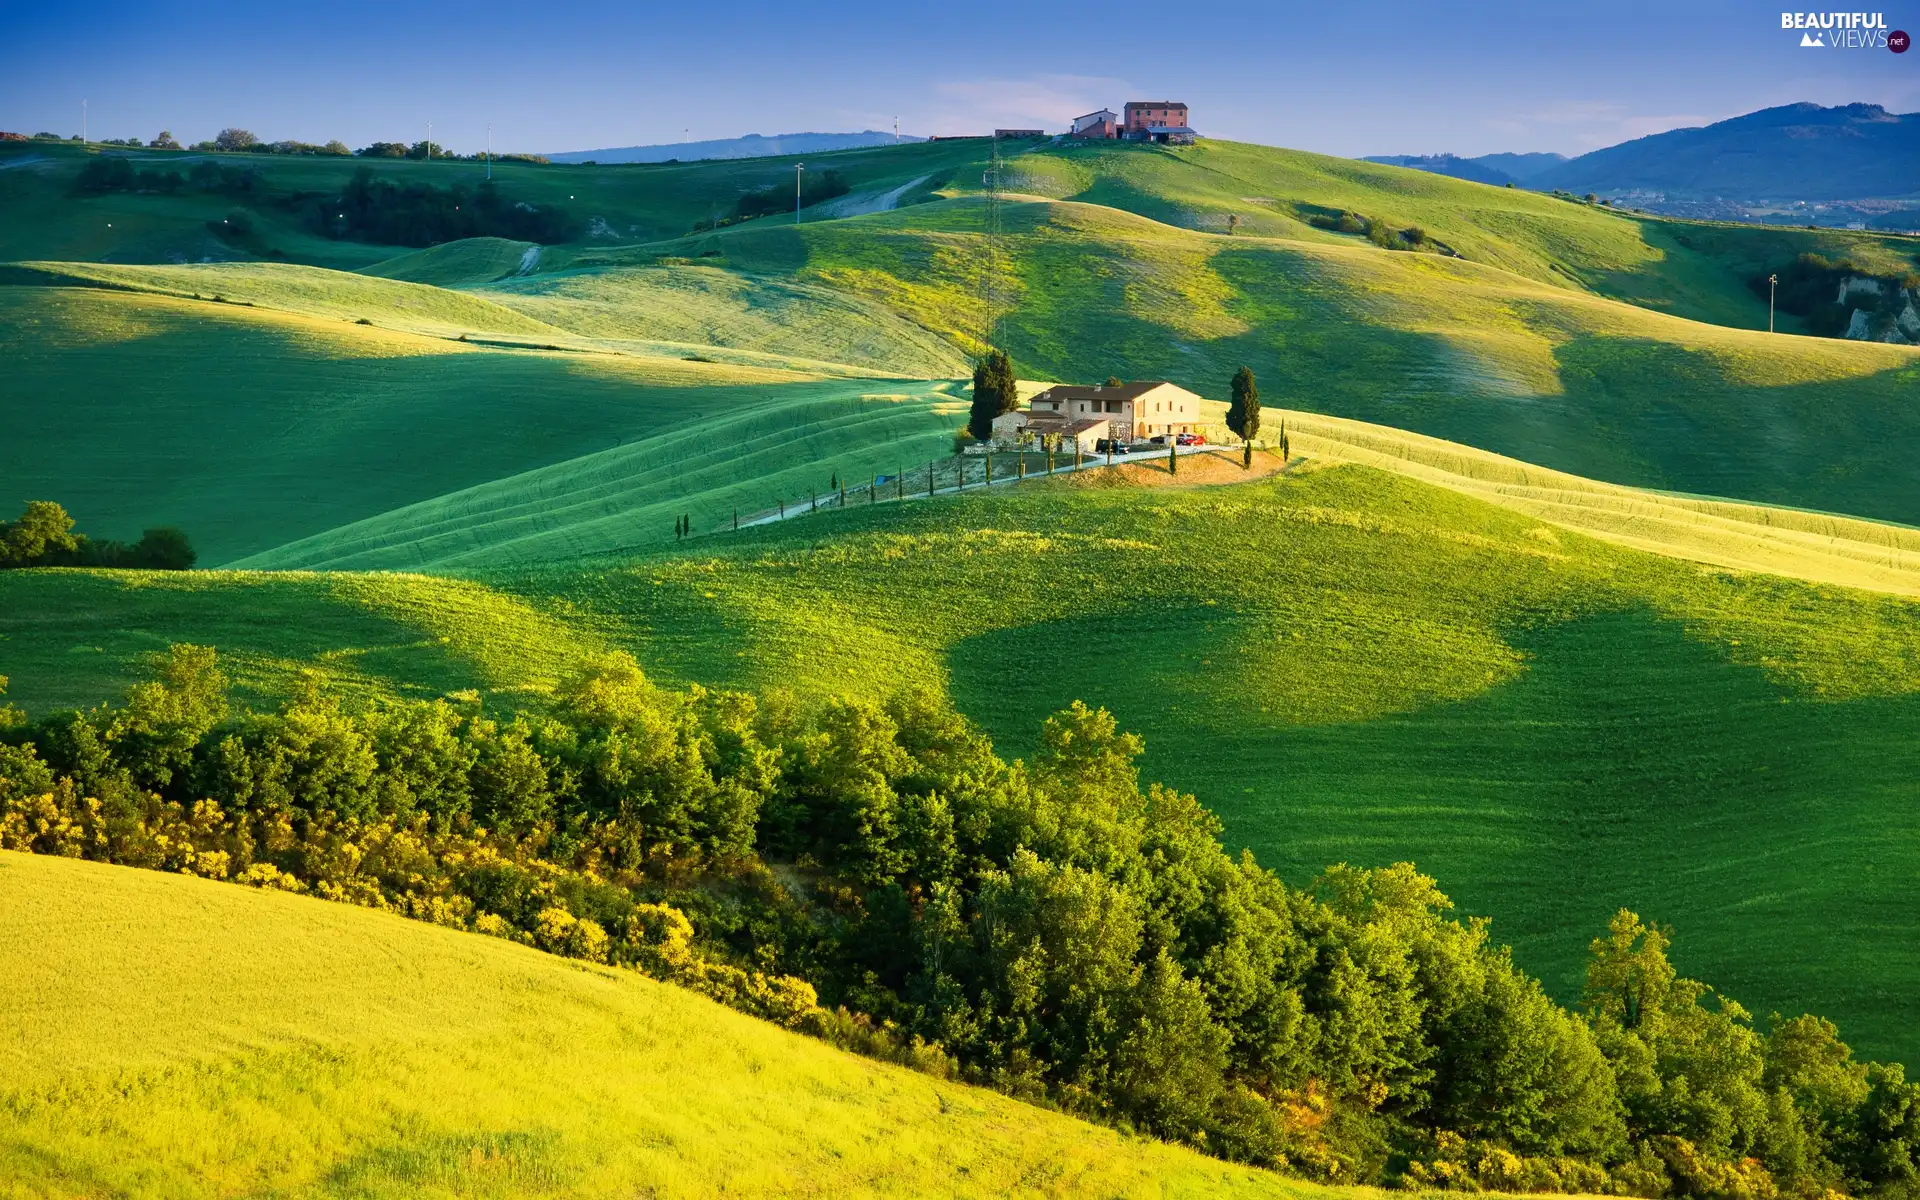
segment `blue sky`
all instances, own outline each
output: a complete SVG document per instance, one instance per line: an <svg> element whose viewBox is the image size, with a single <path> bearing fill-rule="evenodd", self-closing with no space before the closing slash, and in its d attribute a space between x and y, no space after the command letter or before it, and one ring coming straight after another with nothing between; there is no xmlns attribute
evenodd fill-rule
<svg viewBox="0 0 1920 1200"><path fill-rule="evenodd" d="M1076 113L1138 97L1187 101L1202 134L1344 154L1553 150L1573 154L1628 138L1792 101L1881 103L1899 112L1920 110L1920 52L1801 49L1773 5L1725 0L1587 3L1235 3L1145 4L960 3L596 3L428 4L410 0L324 0L311 4L6 0L0 7L0 130L77 132L84 97L92 137L151 136L164 126L186 141L238 124L268 138L419 141L431 119L436 140L462 152L481 147L490 121L496 150L554 151L779 132L889 128L896 115L907 133L966 133L1003 125L1060 127ZM1883 10L1889 27L1920 31L1920 2Z"/></svg>

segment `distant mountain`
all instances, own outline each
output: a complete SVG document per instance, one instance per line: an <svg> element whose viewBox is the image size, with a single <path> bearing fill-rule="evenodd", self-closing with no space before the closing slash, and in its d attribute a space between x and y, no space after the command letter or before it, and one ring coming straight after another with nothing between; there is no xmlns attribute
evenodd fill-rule
<svg viewBox="0 0 1920 1200"><path fill-rule="evenodd" d="M1422 156L1402 155L1367 156L1363 161L1406 167L1494 185L1518 184L1525 185L1534 177L1569 161L1566 156L1555 153L1535 152L1531 153L1497 153L1465 158L1448 153Z"/></svg>
<svg viewBox="0 0 1920 1200"><path fill-rule="evenodd" d="M1517 178L1504 170L1484 164L1481 160L1464 158L1449 154L1421 156L1393 155L1366 157L1363 161L1411 168L1487 184L1499 186L1517 182ZM1521 156L1505 155L1510 158Z"/></svg>
<svg viewBox="0 0 1920 1200"><path fill-rule="evenodd" d="M869 130L855 133L793 133L770 136L754 134L728 139L552 153L545 156L555 163L575 163L589 161L606 164L746 158L814 153L845 149L891 144L897 139L893 133ZM921 142L923 138L900 134L899 142Z"/></svg>
<svg viewBox="0 0 1920 1200"><path fill-rule="evenodd" d="M1495 153L1478 156L1469 160L1484 167L1501 172L1521 182L1525 182L1542 173L1569 161L1568 157L1562 154L1546 152L1526 153Z"/></svg>
<svg viewBox="0 0 1920 1200"><path fill-rule="evenodd" d="M1591 152L1532 177L1528 186L1600 193L1657 193L1668 201L1708 198L1749 203L1771 200L1852 200L1920 195L1920 113L1892 114L1879 105L1853 104L1828 108L1807 102L1757 111L1704 127L1673 130Z"/></svg>

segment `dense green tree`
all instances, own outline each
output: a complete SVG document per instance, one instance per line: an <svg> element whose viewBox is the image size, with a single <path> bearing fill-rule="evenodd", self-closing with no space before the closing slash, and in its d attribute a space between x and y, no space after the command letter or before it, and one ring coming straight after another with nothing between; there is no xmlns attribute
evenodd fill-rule
<svg viewBox="0 0 1920 1200"><path fill-rule="evenodd" d="M1008 762L936 692L804 707L788 695L661 689L624 653L590 659L565 675L549 703L503 724L479 716L468 699L344 706L313 675L273 714L231 713L212 651L179 645L117 706L0 724L0 849L63 854L296 890L387 908L604 964L635 967L835 1041L1239 1158L1334 1180L1440 1187L1763 1200L1838 1192L1906 1197L1920 1180L1920 1092L1895 1065L1856 1062L1832 1025L1815 1017L1777 1018L1763 1037L1737 1005L1673 970L1666 932L1622 911L1593 945L1581 1013L1557 1006L1476 920L1459 921L1435 881L1407 865L1331 868L1302 890L1221 845L1221 823L1195 797L1139 780L1140 743L1106 712L1078 703L1048 719L1030 760Z"/></svg>
<svg viewBox="0 0 1920 1200"><path fill-rule="evenodd" d="M191 568L198 559L185 533L176 527L153 527L144 531L140 540L128 552L128 565L165 570L186 570Z"/></svg>
<svg viewBox="0 0 1920 1200"><path fill-rule="evenodd" d="M216 150L232 152L249 150L259 143L258 137L248 130L237 128L223 128L213 140L213 146Z"/></svg>
<svg viewBox="0 0 1920 1200"><path fill-rule="evenodd" d="M228 717L227 679L217 665L214 649L185 643L172 645L151 680L134 684L123 706L109 715L103 731L104 740L138 786L162 791L192 773L195 752L202 740Z"/></svg>
<svg viewBox="0 0 1920 1200"><path fill-rule="evenodd" d="M1243 465L1251 466L1252 440L1258 436L1261 419L1260 401L1254 374L1250 369L1242 365L1231 379L1231 397L1226 419L1229 429L1243 439Z"/></svg>
<svg viewBox="0 0 1920 1200"><path fill-rule="evenodd" d="M405 820L417 812L429 816L436 828L451 828L470 815L473 807L472 775L478 758L478 747L464 735L464 718L443 699L431 703L395 705L372 717L371 742L378 765L379 810Z"/></svg>
<svg viewBox="0 0 1920 1200"><path fill-rule="evenodd" d="M1009 358L1003 351L995 349L989 351L976 365L973 381L972 400L968 428L976 439L984 442L992 438L992 425L994 418L1018 408L1018 391L1014 371Z"/></svg>
<svg viewBox="0 0 1920 1200"><path fill-rule="evenodd" d="M53 553L77 550L77 541L71 532L74 521L59 504L48 501L32 501L27 504L21 517L11 522L0 522L0 566L30 566Z"/></svg>

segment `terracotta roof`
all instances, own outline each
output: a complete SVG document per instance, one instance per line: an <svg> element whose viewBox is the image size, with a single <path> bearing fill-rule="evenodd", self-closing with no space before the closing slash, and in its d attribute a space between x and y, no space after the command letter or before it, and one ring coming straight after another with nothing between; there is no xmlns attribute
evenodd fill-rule
<svg viewBox="0 0 1920 1200"><path fill-rule="evenodd" d="M1187 104L1179 102L1155 100L1153 101L1137 101L1127 102L1125 106L1127 109L1142 108L1187 108Z"/></svg>
<svg viewBox="0 0 1920 1200"><path fill-rule="evenodd" d="M1090 387L1058 385L1036 395L1035 400L1041 399L1067 401L1100 399L1105 400L1132 400L1154 389L1165 385L1166 381L1136 381L1116 387Z"/></svg>

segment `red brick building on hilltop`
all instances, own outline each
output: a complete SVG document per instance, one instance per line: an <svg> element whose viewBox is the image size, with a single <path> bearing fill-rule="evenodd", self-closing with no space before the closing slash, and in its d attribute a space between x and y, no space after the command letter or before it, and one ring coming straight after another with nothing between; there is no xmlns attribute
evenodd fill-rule
<svg viewBox="0 0 1920 1200"><path fill-rule="evenodd" d="M1191 144L1197 136L1188 124L1189 108L1184 103L1169 101L1133 101L1125 103L1123 116L1104 109L1074 118L1068 136L1077 139L1106 139L1117 138L1175 144Z"/></svg>
<svg viewBox="0 0 1920 1200"><path fill-rule="evenodd" d="M1131 101L1124 104L1123 134L1127 136L1140 135L1155 127L1186 129L1188 125L1189 109L1184 103L1168 101Z"/></svg>

